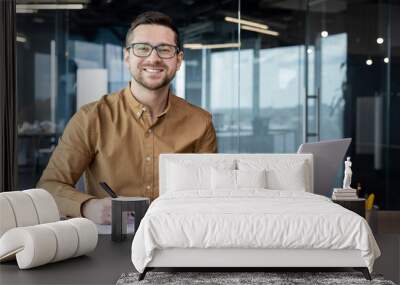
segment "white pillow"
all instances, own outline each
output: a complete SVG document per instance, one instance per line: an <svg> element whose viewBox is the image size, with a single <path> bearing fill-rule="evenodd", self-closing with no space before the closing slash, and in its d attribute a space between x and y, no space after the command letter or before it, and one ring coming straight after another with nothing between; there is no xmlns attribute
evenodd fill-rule
<svg viewBox="0 0 400 285"><path fill-rule="evenodd" d="M309 187L308 175L307 174L309 170L308 165L305 160L295 159L285 159L281 158L273 159L269 158L267 159L238 159L238 169L248 171L261 170L265 169L267 178L266 177L267 187L265 188L276 190L301 191L306 191Z"/></svg>
<svg viewBox="0 0 400 285"><path fill-rule="evenodd" d="M286 171L275 169L271 171L268 171L268 183L270 188L273 189L296 191L301 191L305 192L308 187L308 183L306 179L305 164L304 160L301 162L291 164L290 170Z"/></svg>
<svg viewBox="0 0 400 285"><path fill-rule="evenodd" d="M211 187L213 190L226 189L233 190L237 190L241 188L266 188L266 170L254 170L250 171L238 170L233 170L215 169L214 167L211 171Z"/></svg>
<svg viewBox="0 0 400 285"><path fill-rule="evenodd" d="M167 188L172 191L181 191L193 189L206 189L210 187L209 180L210 173L211 169L210 167L186 166L181 164L171 163L170 162L168 170L169 175L167 181L168 183Z"/></svg>
<svg viewBox="0 0 400 285"><path fill-rule="evenodd" d="M206 160L202 161L188 160L182 160L180 161L168 162L167 167L167 172L168 176L166 180L167 191L181 191L197 189L204 190L204 189L209 190L211 189L211 168L222 169L235 169L235 160L220 160L212 161Z"/></svg>
<svg viewBox="0 0 400 285"><path fill-rule="evenodd" d="M236 170L237 178L237 187L240 188L267 188L267 173L265 169L261 169L263 170L253 170L249 171L245 170Z"/></svg>
<svg viewBox="0 0 400 285"><path fill-rule="evenodd" d="M211 187L213 190L224 189L232 190L236 189L236 184L237 186L236 179L236 170L232 170L218 169L212 168L211 171Z"/></svg>

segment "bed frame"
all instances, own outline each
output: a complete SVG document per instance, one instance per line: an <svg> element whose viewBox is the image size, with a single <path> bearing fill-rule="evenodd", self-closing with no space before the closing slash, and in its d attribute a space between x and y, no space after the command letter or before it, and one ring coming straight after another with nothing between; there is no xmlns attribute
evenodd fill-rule
<svg viewBox="0 0 400 285"><path fill-rule="evenodd" d="M338 250L304 249L239 249L235 248L223 249L193 249L171 248L173 249L156 250L152 260L145 269L139 276L139 280L143 280L147 272L157 268L234 268L238 271L246 271L246 269L263 268L337 268L349 267L362 272L367 281L372 279L359 250Z"/></svg>
<svg viewBox="0 0 400 285"><path fill-rule="evenodd" d="M372 279L359 250L340 250L318 249L278 249L218 248L203 249L191 248L170 248L168 249L157 249L154 253L153 259L139 276L139 280L143 280L147 272L156 268L231 268L240 271L244 271L256 268L260 269L271 268L339 268L352 268L362 272L367 281ZM223 157L228 159L247 158L251 157L292 158L302 158L308 162L309 166L309 188L305 190L313 193L313 159L311 154L204 154L200 155L196 154L161 154L159 163L160 177L160 195L166 191L163 187L167 181L166 173L167 163L172 160L183 158L193 160L201 159L210 160Z"/></svg>

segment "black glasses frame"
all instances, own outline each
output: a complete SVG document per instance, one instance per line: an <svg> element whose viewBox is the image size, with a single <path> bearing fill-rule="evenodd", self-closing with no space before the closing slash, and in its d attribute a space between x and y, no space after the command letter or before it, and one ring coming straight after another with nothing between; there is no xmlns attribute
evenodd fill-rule
<svg viewBox="0 0 400 285"><path fill-rule="evenodd" d="M173 58L174 56L180 52L180 48L174 45L165 44L161 44L154 46L148 43L131 43L130 45L125 48L129 49L127 50L132 49L133 54L138 57L144 58L150 56L154 49L156 50L157 54L160 58L167 59ZM143 44L148 46L152 48L148 54L149 55L137 55L135 52L135 48L134 50L135 45L139 45L138 44L144 45ZM175 49L175 53L173 55L169 57L161 56L159 52L159 47L162 47L160 46L165 46L172 47Z"/></svg>

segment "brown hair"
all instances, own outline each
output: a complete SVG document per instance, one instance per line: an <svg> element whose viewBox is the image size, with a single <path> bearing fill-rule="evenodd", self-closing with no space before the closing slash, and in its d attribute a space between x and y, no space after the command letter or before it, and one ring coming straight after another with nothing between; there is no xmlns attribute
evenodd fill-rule
<svg viewBox="0 0 400 285"><path fill-rule="evenodd" d="M131 24L131 25L126 35L125 41L125 45L126 47L130 44L129 39L133 33L134 29L140 25L146 25L144 24L153 25L159 25L164 26L169 28L175 32L175 40L177 47L181 50L179 34L177 27L174 24L171 18L167 15L160 12L154 11L149 11L141 14L137 16Z"/></svg>

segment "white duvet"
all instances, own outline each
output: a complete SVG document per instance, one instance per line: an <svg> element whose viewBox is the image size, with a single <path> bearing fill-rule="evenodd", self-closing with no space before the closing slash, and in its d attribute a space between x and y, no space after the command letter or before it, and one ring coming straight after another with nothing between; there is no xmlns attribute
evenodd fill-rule
<svg viewBox="0 0 400 285"><path fill-rule="evenodd" d="M250 189L239 191L220 191L216 193L196 191L187 191L166 193L155 200L151 205L140 225L132 243L132 261L136 269L141 273L152 258L155 249L175 248L259 248L344 249L359 249L367 267L372 272L374 260L380 256L380 251L369 227L365 219L354 213L341 207L322 196L304 192Z"/></svg>

